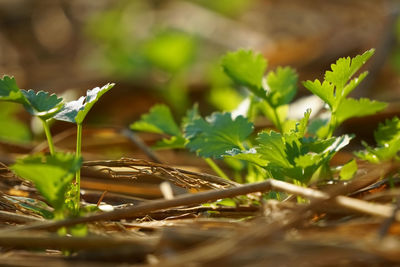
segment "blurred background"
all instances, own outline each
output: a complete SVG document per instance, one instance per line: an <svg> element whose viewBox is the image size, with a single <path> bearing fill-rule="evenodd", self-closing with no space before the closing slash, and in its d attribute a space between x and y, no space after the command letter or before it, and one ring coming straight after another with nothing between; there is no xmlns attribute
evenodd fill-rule
<svg viewBox="0 0 400 267"><path fill-rule="evenodd" d="M96 105L90 114L88 126L85 130L84 151L95 153L97 144L109 144L102 157L115 158L126 155L138 157L142 155L123 151L121 147L129 150L128 141L120 136L120 130L136 120L155 103L168 103L177 119L195 102L199 103L203 116L214 110L232 110L243 98L219 67L220 58L224 53L242 48L252 49L262 53L268 59L269 69L288 64L298 71L300 80L322 78L324 72L338 57L353 56L371 48L376 48L376 54L368 64L369 77L354 94L392 102L384 116L388 117L399 112L397 103L400 97L400 26L398 1L380 0L369 1L359 0L339 0L333 1L311 0L220 0L216 1L186 0L122 0L118 1L104 0L91 1L77 0L0 0L0 75L7 74L15 77L20 88L48 91L63 95L65 99L73 99L83 94L89 89L113 81L117 85ZM45 149L39 143L32 146L29 141L40 136L29 116L15 106L1 103L0 128L1 139L9 144L13 151L28 151ZM74 148L74 131L68 131L74 126L58 122L52 127L59 145ZM2 135L1 129L15 127L19 133L11 136ZM364 122L352 121L351 126L365 125L371 133L373 128ZM15 123L3 118L5 114L12 114L16 119ZM297 97L308 94L301 85ZM146 135L143 141L151 143L152 136ZM23 146L24 140L31 145Z"/></svg>

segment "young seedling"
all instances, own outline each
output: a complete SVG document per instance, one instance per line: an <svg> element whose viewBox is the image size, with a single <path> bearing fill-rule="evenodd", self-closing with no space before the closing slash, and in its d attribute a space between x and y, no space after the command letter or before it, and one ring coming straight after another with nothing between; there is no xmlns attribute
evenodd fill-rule
<svg viewBox="0 0 400 267"><path fill-rule="evenodd" d="M14 78L8 76L4 76L3 79L0 79L0 100L14 102L22 104L29 113L33 116L37 116L42 122L43 126L49 146L50 153L54 155L55 150L50 131L48 123L48 120L52 118L63 107L62 98L58 98L55 94L51 94L47 92L42 91L36 92L32 90L27 90L29 91L19 89Z"/></svg>
<svg viewBox="0 0 400 267"><path fill-rule="evenodd" d="M69 189L75 173L80 169L82 162L82 158L77 158L72 154L56 153L52 155L48 155L38 154L29 156L22 159L18 159L10 168L19 176L34 183L37 189L46 200L54 209L54 219L63 219L69 212L66 199L66 194Z"/></svg>
<svg viewBox="0 0 400 267"><path fill-rule="evenodd" d="M323 140L305 136L308 122L311 111L310 109L304 114L304 118L296 125L296 128L288 133L283 134L273 131L263 131L259 133L256 140L258 144L254 148L247 151L242 151L238 150L229 152L232 157L250 162L266 169L271 177L284 180L289 179L293 181L297 181L303 184L307 184L308 182L320 167L327 166L330 160L334 155L338 151L349 143L351 137L346 135L339 137L334 137Z"/></svg>
<svg viewBox="0 0 400 267"><path fill-rule="evenodd" d="M69 122L77 124L76 158L81 158L82 130L83 122L86 116L95 103L98 101L101 96L111 89L114 85L112 82L100 88L98 87L91 90L88 90L85 96L80 97L78 100L67 102L63 107L54 117L55 119ZM75 197L75 209L77 213L79 211L80 199L80 168L76 172L76 177L74 193Z"/></svg>

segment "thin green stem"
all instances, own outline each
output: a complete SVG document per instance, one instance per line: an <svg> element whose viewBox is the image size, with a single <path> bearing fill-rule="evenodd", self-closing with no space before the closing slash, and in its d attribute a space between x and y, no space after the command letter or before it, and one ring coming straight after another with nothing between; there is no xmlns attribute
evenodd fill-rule
<svg viewBox="0 0 400 267"><path fill-rule="evenodd" d="M205 162L213 169L215 173L219 175L221 177L225 179L230 180L229 178L215 162L210 158L204 158Z"/></svg>
<svg viewBox="0 0 400 267"><path fill-rule="evenodd" d="M273 112L275 117L276 125L277 128L281 133L283 129L282 130L282 125L276 108L273 108Z"/></svg>
<svg viewBox="0 0 400 267"><path fill-rule="evenodd" d="M329 124L329 128L328 133L326 137L328 138L332 137L332 136L334 132L337 127L336 111L332 111L330 120Z"/></svg>
<svg viewBox="0 0 400 267"><path fill-rule="evenodd" d="M82 135L82 124L77 124L77 129L76 152L76 156L77 158L81 157L81 153ZM80 203L80 168L76 173L76 201L75 206L76 204L76 210L79 211Z"/></svg>
<svg viewBox="0 0 400 267"><path fill-rule="evenodd" d="M52 137L50 130L49 125L46 119L41 119L46 136L48 142L49 150L51 155L54 155L55 151L54 145Z"/></svg>

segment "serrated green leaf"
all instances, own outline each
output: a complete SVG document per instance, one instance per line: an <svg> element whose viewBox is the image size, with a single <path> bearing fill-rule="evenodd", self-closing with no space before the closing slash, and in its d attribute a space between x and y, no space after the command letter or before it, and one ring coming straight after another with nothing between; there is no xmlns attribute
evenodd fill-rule
<svg viewBox="0 0 400 267"><path fill-rule="evenodd" d="M288 67L278 67L275 72L272 71L268 73L267 78L267 82L268 88L267 93L267 97L271 106L275 108L279 106L288 104L292 101L294 97L297 92L297 85L298 77L296 73L292 68Z"/></svg>
<svg viewBox="0 0 400 267"><path fill-rule="evenodd" d="M222 62L222 66L226 74L233 80L240 85L246 87L250 90L256 95L264 99L266 98L266 93L262 86L262 81L265 71L267 67L267 62L261 54L256 54L251 51L240 50L236 52L228 53L223 57Z"/></svg>
<svg viewBox="0 0 400 267"><path fill-rule="evenodd" d="M321 160L322 162L323 156L322 154L314 154L310 153L310 154L301 155L296 158L295 159L295 165L300 168L305 169L314 165L316 170L320 165Z"/></svg>
<svg viewBox="0 0 400 267"><path fill-rule="evenodd" d="M116 84L110 83L102 87L101 88L97 87L87 91L86 96L81 96L78 100L67 102L63 107L54 117L54 118L58 120L65 121L78 124L82 124L86 116L95 103L99 100L100 97L112 88Z"/></svg>
<svg viewBox="0 0 400 267"><path fill-rule="evenodd" d="M360 117L368 115L374 114L386 108L387 103L366 99L368 98L355 99L351 98L347 98L342 100L338 107L336 115L338 124L339 124L348 119L354 117Z"/></svg>
<svg viewBox="0 0 400 267"><path fill-rule="evenodd" d="M351 59L350 57L338 59L335 64L332 64L331 67L332 71L327 71L325 74L325 80L335 85L337 91L336 92L337 96L341 96L343 89L347 83L351 78L365 63L374 53L374 49L372 49L367 51L361 55L357 55L357 56Z"/></svg>
<svg viewBox="0 0 400 267"><path fill-rule="evenodd" d="M352 178L354 176L358 169L357 163L356 163L355 159L353 159L344 165L342 167L340 171L340 175L339 175L341 180L348 180Z"/></svg>
<svg viewBox="0 0 400 267"><path fill-rule="evenodd" d="M321 84L322 83L318 80L314 80L314 82L310 81L307 81L303 82L303 86L314 94L321 98L323 101L329 105L331 109L333 108L335 104L334 85L326 81L325 81Z"/></svg>
<svg viewBox="0 0 400 267"><path fill-rule="evenodd" d="M24 106L25 108L31 115L39 117L42 119L46 120L53 117L63 107L62 98L58 98L57 95L42 91L36 92L33 90L20 90L26 98L28 102Z"/></svg>
<svg viewBox="0 0 400 267"><path fill-rule="evenodd" d="M17 160L16 163L11 166L11 169L19 176L25 179L33 182L38 190L49 203L51 205L57 210L62 210L65 202L65 195L74 177L76 171L80 169L82 162L82 158L77 158L71 154L57 153L53 155L46 155L40 154L32 155L22 159Z"/></svg>
<svg viewBox="0 0 400 267"><path fill-rule="evenodd" d="M180 130L178 126L174 120L170 110L166 105L160 104L161 105L156 105L150 109L149 113L142 115L140 120L135 122L130 125L130 129L138 131L151 132L153 133L166 134L173 136L180 136L181 134Z"/></svg>
<svg viewBox="0 0 400 267"><path fill-rule="evenodd" d="M14 77L9 77L11 76L4 75L2 79L0 79L0 100L7 101L15 102L23 104L27 103L26 102L26 100L24 96L17 85Z"/></svg>
<svg viewBox="0 0 400 267"><path fill-rule="evenodd" d="M262 159L266 160L269 162L276 164L280 166L289 168L292 167L287 157L286 150L286 146L283 138L281 134L274 131L267 132L263 132L259 133L256 140L258 141L259 145L256 149L258 154L260 154Z"/></svg>
<svg viewBox="0 0 400 267"><path fill-rule="evenodd" d="M233 119L231 113L213 113L212 115L206 118L206 120L200 117L185 126L185 136L188 140L187 146L191 151L195 151L199 156L220 158L229 151L236 148L241 150L243 141L250 135L253 130L253 124L243 117L239 116Z"/></svg>
<svg viewBox="0 0 400 267"><path fill-rule="evenodd" d="M305 113L304 112L304 117L297 123L296 124L295 132L298 138L300 138L304 137L307 131L307 127L308 123L311 113L311 109L307 109Z"/></svg>

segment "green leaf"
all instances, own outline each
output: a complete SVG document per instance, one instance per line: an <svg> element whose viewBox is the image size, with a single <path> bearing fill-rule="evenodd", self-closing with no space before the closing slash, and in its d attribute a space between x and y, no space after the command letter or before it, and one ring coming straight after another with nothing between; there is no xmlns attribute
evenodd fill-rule
<svg viewBox="0 0 400 267"><path fill-rule="evenodd" d="M351 59L350 57L338 59L335 64L332 64L331 67L332 71L327 71L325 74L325 81L329 82L336 86L337 93L336 91L337 96L341 96L342 91L345 86L350 79L365 63L374 53L374 49L370 49L361 55L357 55L357 56Z"/></svg>
<svg viewBox="0 0 400 267"><path fill-rule="evenodd" d="M307 129L308 122L311 114L311 109L307 109L305 113L304 112L304 116L297 124L296 122L296 127L295 132L298 138L301 138L305 136Z"/></svg>
<svg viewBox="0 0 400 267"><path fill-rule="evenodd" d="M344 165L342 167L340 171L340 179L343 180L348 180L352 178L354 176L358 169L357 163L356 163L355 159L353 159Z"/></svg>
<svg viewBox="0 0 400 267"><path fill-rule="evenodd" d="M330 65L332 70L325 73L325 79L323 83L317 80L303 82L303 85L314 94L320 97L325 102L328 104L331 110L336 111L341 102L351 91L355 89L367 75L367 72L362 73L356 78L348 82L352 77L365 63L373 54L375 50L371 49L362 54L351 59L350 57L338 59L335 64Z"/></svg>
<svg viewBox="0 0 400 267"><path fill-rule="evenodd" d="M292 166L288 159L286 152L286 147L285 142L281 134L274 131L270 131L268 132L262 132L258 134L257 139L259 145L256 149L259 154L260 154L262 159L267 160L267 161L278 165L284 167L290 168Z"/></svg>
<svg viewBox="0 0 400 267"><path fill-rule="evenodd" d="M385 123L381 123L378 125L378 129L374 132L374 136L376 141L378 145L385 146L387 146L392 142L400 138L400 121L398 117L395 117L390 120L386 120Z"/></svg>
<svg viewBox="0 0 400 267"><path fill-rule="evenodd" d="M222 62L222 66L226 74L239 85L247 87L250 90L256 95L264 99L266 98L266 93L262 86L262 81L265 71L267 67L267 62L261 54L255 54L251 51L240 50L236 52L228 53L223 57Z"/></svg>
<svg viewBox="0 0 400 267"><path fill-rule="evenodd" d="M386 108L387 104L383 102L370 100L366 98L362 98L358 100L353 98L348 98L342 100L338 107L337 114L336 112L337 120L338 124L339 124L348 119L354 117L360 117L368 115L374 114Z"/></svg>
<svg viewBox="0 0 400 267"><path fill-rule="evenodd" d="M66 103L60 111L53 117L58 120L70 122L78 124L82 124L83 121L90 110L93 106L99 99L100 97L112 88L116 84L110 83L100 88L98 87L87 91L86 96L82 96L77 100Z"/></svg>
<svg viewBox="0 0 400 267"><path fill-rule="evenodd" d="M267 86L268 84L267 96L271 105L275 108L279 106L289 104L293 99L297 91L297 85L298 77L296 73L292 68L288 67L282 68L283 67L278 67L275 72L272 71L268 73L267 78Z"/></svg>
<svg viewBox="0 0 400 267"><path fill-rule="evenodd" d="M42 91L36 92L33 90L20 90L24 95L28 101L28 103L24 104L25 109L32 115L40 118L46 120L54 116L63 107L62 98L58 98L57 95Z"/></svg>
<svg viewBox="0 0 400 267"><path fill-rule="evenodd" d="M77 158L71 154L57 153L54 155L46 155L40 154L32 155L22 159L17 160L15 164L11 166L11 169L19 176L25 179L33 182L38 190L49 203L51 205L57 210L62 210L65 202L65 195L70 186L71 183L74 178L75 172L80 169L82 162L82 158Z"/></svg>
<svg viewBox="0 0 400 267"><path fill-rule="evenodd" d="M173 136L180 136L181 132L178 126L174 120L170 110L166 105L160 105L156 105L150 109L149 113L142 115L140 120L130 125L130 129L138 131L151 132L153 133L166 134Z"/></svg>
<svg viewBox="0 0 400 267"><path fill-rule="evenodd" d="M307 81L303 82L303 86L313 93L313 94L318 96L319 97L326 103L330 106L331 110L334 107L335 103L334 89L334 85L326 81L325 81L321 84L322 83L318 80L314 80L314 82L310 81Z"/></svg>
<svg viewBox="0 0 400 267"><path fill-rule="evenodd" d="M27 103L26 102L26 100L24 96L17 85L14 77L10 77L6 75L5 74L1 80L0 78L0 100L15 102L23 104Z"/></svg>
<svg viewBox="0 0 400 267"><path fill-rule="evenodd" d="M314 154L308 153L310 154L301 155L295 158L295 163L296 167L301 167L299 168L305 169L309 167L314 166L315 171L320 165L320 163L323 159L323 155L321 154Z"/></svg>
<svg viewBox="0 0 400 267"><path fill-rule="evenodd" d="M185 126L185 136L188 140L187 146L191 151L195 151L199 156L220 158L224 155L227 155L227 152L235 148L242 149L244 140L250 135L253 130L253 124L243 117L239 116L233 119L231 113L213 113L212 115L206 118L206 120L200 117Z"/></svg>
<svg viewBox="0 0 400 267"><path fill-rule="evenodd" d="M395 158L398 154L400 150L400 122L399 118L395 117L391 120L386 120L384 124L379 124L378 129L374 133L375 139L378 146L375 148L370 147L364 142L362 143L366 149L365 151L361 151L355 152L355 155L361 159L366 160L372 163L377 163Z"/></svg>

